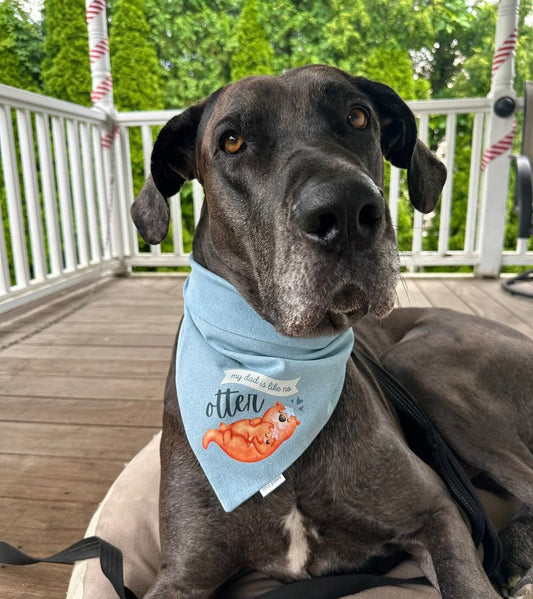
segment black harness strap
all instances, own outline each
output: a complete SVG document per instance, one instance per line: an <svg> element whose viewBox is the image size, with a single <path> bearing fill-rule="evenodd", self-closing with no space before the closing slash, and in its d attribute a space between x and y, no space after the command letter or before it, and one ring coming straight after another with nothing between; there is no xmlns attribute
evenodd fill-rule
<svg viewBox="0 0 533 599"><path fill-rule="evenodd" d="M307 579L287 584L257 596L255 599L340 599L368 589L388 586L429 585L429 581L424 577L419 577L406 579L375 575L367 574L347 574Z"/></svg>
<svg viewBox="0 0 533 599"><path fill-rule="evenodd" d="M123 558L120 550L101 538L95 536L85 538L65 549L51 556L44 558L36 558L25 554L16 548L0 540L0 562L11 565L28 565L41 562L71 564L75 562L93 558L99 558L102 571L112 585L120 599L137 599L134 593L124 585L123 574Z"/></svg>
<svg viewBox="0 0 533 599"><path fill-rule="evenodd" d="M483 566L488 576L496 579L503 555L501 542L472 484L452 451L425 413L405 387L378 363L355 345L351 355L368 366L375 377L386 397L397 410L409 444L413 451L439 474L448 488L451 495L463 510L471 523L472 537L476 546L482 544L484 552Z"/></svg>
<svg viewBox="0 0 533 599"><path fill-rule="evenodd" d="M483 544L484 554L484 567L490 578L497 579L498 569L502 559L501 543L472 485L449 447L409 392L389 373L367 354L354 346L352 353L353 358L365 364L371 371L382 388L385 395L397 410L411 448L443 478L452 496L462 508L471 522L473 539L476 545ZM39 559L27 555L7 543L0 542L0 563L15 565L25 565L43 562L72 564L76 561L99 557L102 570L121 599L137 599L134 593L124 585L122 554L120 550L99 537L87 537L53 556ZM350 574L309 579L287 584L260 595L255 599L338 599L371 588L387 586L400 586L412 584L430 584L425 578L400 579L383 576L360 574Z"/></svg>

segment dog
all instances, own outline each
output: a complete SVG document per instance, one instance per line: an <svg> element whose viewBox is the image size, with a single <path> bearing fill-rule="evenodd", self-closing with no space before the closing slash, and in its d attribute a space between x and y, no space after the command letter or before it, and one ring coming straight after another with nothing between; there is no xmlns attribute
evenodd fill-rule
<svg viewBox="0 0 533 599"><path fill-rule="evenodd" d="M187 180L198 179L205 191L205 201L193 241L193 257L200 266L233 286L258 316L287 340L313 339L353 332L357 342L412 392L473 477L482 477L521 502L522 510L501 534L506 554L503 574L518 580L516 596L533 598L533 375L533 342L513 330L479 318L437 309L393 309L399 273L397 244L383 193L384 159L406 170L410 202L425 214L435 208L446 177L445 167L418 138L415 118L403 100L388 86L326 66L312 65L287 71L279 77L256 76L229 84L170 120L160 132L152 150L151 175L130 210L142 238L157 245L167 234L170 214L167 201ZM176 392L176 345L166 386L161 456L160 523L162 554L159 573L146 599L208 599L223 582L242 569L253 568L282 581L364 570L379 557L398 553L414 555L424 574L445 599L495 599L500 596L483 571L467 527L439 476L408 448L394 411L368 371L349 356L341 394L330 418L303 454L283 474L286 481L264 498L256 494L228 513L222 509L187 440ZM222 323L229 328L240 319L237 313Z"/></svg>

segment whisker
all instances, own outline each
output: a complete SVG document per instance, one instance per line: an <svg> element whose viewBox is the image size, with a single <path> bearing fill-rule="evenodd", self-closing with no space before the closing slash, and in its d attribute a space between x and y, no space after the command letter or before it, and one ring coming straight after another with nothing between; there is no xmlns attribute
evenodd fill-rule
<svg viewBox="0 0 533 599"><path fill-rule="evenodd" d="M404 291L407 298L408 306L412 308L412 303L410 297L408 288L407 283L404 276L400 273L400 281L402 285ZM398 306L402 308L401 303L399 296L397 295L398 302Z"/></svg>

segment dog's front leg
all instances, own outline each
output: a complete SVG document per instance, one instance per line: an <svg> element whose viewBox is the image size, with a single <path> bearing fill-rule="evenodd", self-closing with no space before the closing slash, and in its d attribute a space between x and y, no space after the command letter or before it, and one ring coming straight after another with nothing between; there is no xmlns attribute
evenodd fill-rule
<svg viewBox="0 0 533 599"><path fill-rule="evenodd" d="M431 515L416 536L414 554L426 576L440 591L443 599L497 599L501 596L495 591L483 570L473 542L456 506L451 504L442 507Z"/></svg>
<svg viewBox="0 0 533 599"><path fill-rule="evenodd" d="M177 402L173 385L168 384L171 409L167 409L161 444L162 469L160 495L160 524L161 560L157 576L144 599L207 599L213 596L217 588L238 570L242 562L241 541L239 537L239 517L236 512L228 513L223 512L207 481L195 459L183 431L176 418Z"/></svg>
<svg viewBox="0 0 533 599"><path fill-rule="evenodd" d="M143 599L207 599L213 597L217 588L234 573L234 569L223 553L214 551L207 545L205 551L199 551L193 548L189 555L180 554L171 556L170 560L162 560L158 574L152 586Z"/></svg>

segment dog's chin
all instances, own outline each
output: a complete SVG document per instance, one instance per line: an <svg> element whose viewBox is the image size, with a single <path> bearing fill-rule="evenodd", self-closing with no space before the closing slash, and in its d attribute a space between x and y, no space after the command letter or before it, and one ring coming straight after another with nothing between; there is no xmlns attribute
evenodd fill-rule
<svg viewBox="0 0 533 599"><path fill-rule="evenodd" d="M394 300L392 293L390 298L380 296L379 301L373 302L365 297L357 296L349 301L348 296L344 294L344 301L337 300L319 307L315 304L306 311L301 311L296 319L288 315L276 322L271 322L282 335L293 337L315 337L337 335L347 330L369 314L373 314L379 318L383 318L390 313L394 305Z"/></svg>

